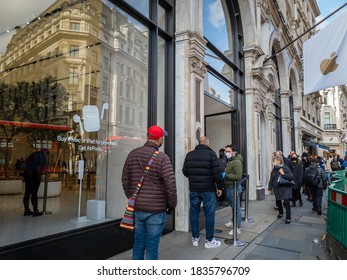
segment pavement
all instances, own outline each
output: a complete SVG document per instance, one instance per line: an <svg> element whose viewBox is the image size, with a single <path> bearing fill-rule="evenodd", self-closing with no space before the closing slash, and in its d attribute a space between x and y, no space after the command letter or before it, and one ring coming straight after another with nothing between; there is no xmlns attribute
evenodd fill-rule
<svg viewBox="0 0 347 280"><path fill-rule="evenodd" d="M324 192L322 209L324 214L320 216L316 212L312 211L312 204L303 196L304 205L301 207L297 206L291 208L292 212L292 220L290 224L285 224L285 215L280 219L277 218L278 211L274 209L275 203L274 195L266 195L264 200L258 201L249 201L248 208L248 217L245 217L245 211L243 211L242 233L238 235L235 242L228 233L231 229L224 226L225 223L230 220L231 214L231 209L229 206L221 207L216 211L215 230L215 238L221 241L222 245L218 248L208 249L204 248L205 234L205 229L201 230L199 246L193 247L191 241L191 232L174 231L161 237L159 253L159 259L164 260L324 260L328 259L325 247L326 219L327 207L327 192ZM109 258L112 260L132 260L132 249ZM238 246L241 241L245 242L243 246ZM245 202L242 202L242 206L245 207Z"/></svg>

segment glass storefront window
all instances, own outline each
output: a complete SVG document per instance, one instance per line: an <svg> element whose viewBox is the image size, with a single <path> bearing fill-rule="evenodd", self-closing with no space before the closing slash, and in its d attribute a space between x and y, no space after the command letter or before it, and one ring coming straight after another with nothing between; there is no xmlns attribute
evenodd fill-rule
<svg viewBox="0 0 347 280"><path fill-rule="evenodd" d="M235 75L234 74L234 70L220 58L209 49L207 49L205 55L205 61L212 67L216 70L222 75L227 78L232 82L234 82Z"/></svg>
<svg viewBox="0 0 347 280"><path fill-rule="evenodd" d="M157 112L157 125L161 126L161 127L165 128L165 85L166 87L165 81L166 69L165 56L166 44L165 40L159 37L158 40L158 76L157 80L158 94L157 101L158 99ZM160 149L164 149L165 141L164 142L163 147Z"/></svg>
<svg viewBox="0 0 347 280"><path fill-rule="evenodd" d="M233 36L232 31L228 9L228 5L225 0L204 0L204 20L203 24L204 32L204 36L218 49L226 56L233 62L233 44L232 40Z"/></svg>
<svg viewBox="0 0 347 280"><path fill-rule="evenodd" d="M161 29L166 30L166 11L163 7L159 6L158 7L158 24Z"/></svg>
<svg viewBox="0 0 347 280"><path fill-rule="evenodd" d="M131 5L136 9L142 13L146 16L148 17L149 15L149 1L147 0L123 0L126 2L130 5Z"/></svg>
<svg viewBox="0 0 347 280"><path fill-rule="evenodd" d="M208 73L206 78L205 79L205 91L215 98L215 99L220 100L224 103L228 105L234 106L235 102L234 100L235 96L235 91L226 84L214 76L212 74Z"/></svg>
<svg viewBox="0 0 347 280"><path fill-rule="evenodd" d="M47 235L122 217L126 202L121 183L121 173L127 153L145 142L148 116L148 73L149 69L148 52L148 28L110 2L110 1L77 1L72 5L65 1L43 1L35 7L38 16L25 24L20 24L33 16L27 14L28 7L24 5L3 12L17 16L18 22L3 22L3 17L0 22L0 28L6 30L7 26L18 26L10 30L12 37L6 36L8 32L0 33L0 133L0 216L1 222L0 247L33 238L41 237L43 232ZM24 208L22 203L24 188L23 173L26 159L34 150L49 149L47 156L47 170L41 178L39 193L39 210L47 210L44 214L51 213L42 224L34 224L31 217L23 217ZM94 201L98 207L103 207L104 218L88 216L88 201ZM127 1L142 12L148 16L148 1ZM164 61L165 53L160 42L158 49L160 61ZM163 85L159 85L158 97L163 98ZM46 181L48 189L47 197L43 198ZM163 120L164 106L159 112ZM20 232L20 236L9 234L16 231ZM22 230L30 227L30 233ZM22 225L22 229L13 228ZM158 103L165 102L161 98ZM44 202L47 208L43 209Z"/></svg>

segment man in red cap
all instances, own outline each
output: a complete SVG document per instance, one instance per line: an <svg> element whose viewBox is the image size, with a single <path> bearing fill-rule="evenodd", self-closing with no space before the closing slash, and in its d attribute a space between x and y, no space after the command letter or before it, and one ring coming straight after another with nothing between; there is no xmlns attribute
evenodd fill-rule
<svg viewBox="0 0 347 280"><path fill-rule="evenodd" d="M133 260L154 260L158 259L159 244L161 235L167 220L166 213L166 207L175 208L177 203L177 196L175 174L169 157L164 152L159 152L153 161L148 172L145 177L135 203L135 223L133 253ZM124 164L122 176L122 182L125 195L129 198L134 193L140 179L144 173L149 161L154 152L159 150L164 141L164 137L169 134L159 126L150 126L147 132L147 142L141 147L137 148L130 152Z"/></svg>

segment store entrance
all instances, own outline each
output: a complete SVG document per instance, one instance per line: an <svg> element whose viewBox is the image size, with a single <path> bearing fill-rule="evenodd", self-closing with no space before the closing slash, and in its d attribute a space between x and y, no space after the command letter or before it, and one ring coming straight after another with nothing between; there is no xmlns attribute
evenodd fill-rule
<svg viewBox="0 0 347 280"><path fill-rule="evenodd" d="M210 142L210 146L216 153L218 157L220 157L219 152L220 149L225 148L225 146L232 143L233 136L235 127L233 125L234 114L235 110L233 107L219 99L205 92L204 102L205 122L205 135L209 138ZM218 199L218 207L228 206L226 199L223 192L223 196Z"/></svg>

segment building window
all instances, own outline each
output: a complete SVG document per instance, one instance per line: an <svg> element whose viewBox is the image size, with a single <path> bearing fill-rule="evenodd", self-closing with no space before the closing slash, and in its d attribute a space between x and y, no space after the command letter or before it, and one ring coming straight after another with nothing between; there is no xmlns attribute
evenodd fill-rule
<svg viewBox="0 0 347 280"><path fill-rule="evenodd" d="M324 125L327 125L331 123L330 120L330 113L329 112L325 112L324 114L324 118L323 122L324 120Z"/></svg>
<svg viewBox="0 0 347 280"><path fill-rule="evenodd" d="M79 46L71 45L70 48L70 56L74 57L78 57L79 55Z"/></svg>
<svg viewBox="0 0 347 280"><path fill-rule="evenodd" d="M93 51L92 52L92 62L95 63L97 62L97 52Z"/></svg>
<svg viewBox="0 0 347 280"><path fill-rule="evenodd" d="M78 84L79 72L77 67L70 67L69 70L69 84Z"/></svg>
<svg viewBox="0 0 347 280"><path fill-rule="evenodd" d="M109 58L107 56L103 56L103 63L102 67L105 69L108 69L109 67Z"/></svg>
<svg viewBox="0 0 347 280"><path fill-rule="evenodd" d="M104 76L103 75L102 82L102 93L104 94L108 92L108 77Z"/></svg>
<svg viewBox="0 0 347 280"><path fill-rule="evenodd" d="M76 22L71 22L70 25L70 29L73 30L79 31L80 29L80 23Z"/></svg>

